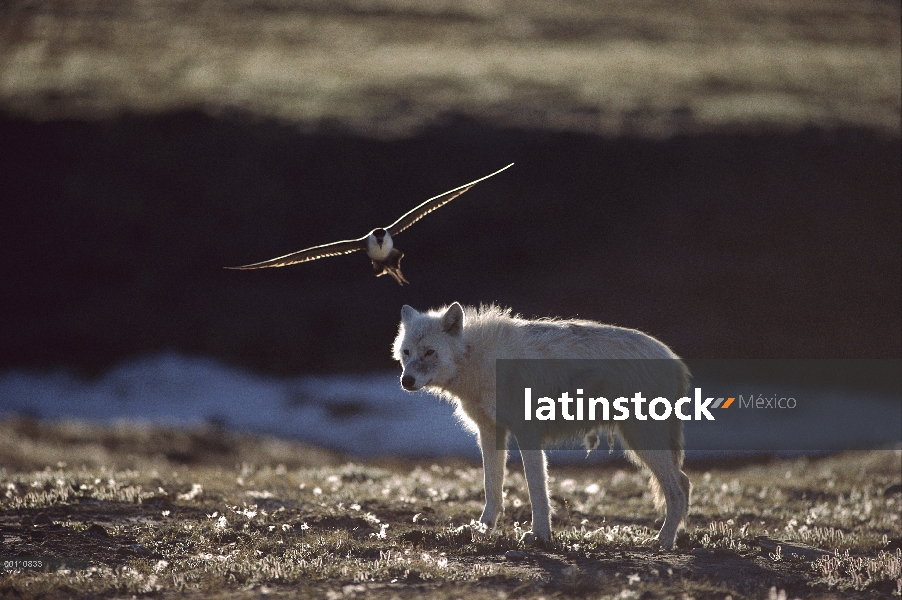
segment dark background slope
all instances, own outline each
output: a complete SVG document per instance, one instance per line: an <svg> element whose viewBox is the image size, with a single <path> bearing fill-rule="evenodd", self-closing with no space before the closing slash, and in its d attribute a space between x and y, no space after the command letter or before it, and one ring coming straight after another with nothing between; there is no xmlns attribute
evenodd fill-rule
<svg viewBox="0 0 902 600"><path fill-rule="evenodd" d="M271 373L354 371L393 368L389 350L402 303L424 308L452 302L499 303L527 316L578 316L646 330L686 357L900 357L900 346L900 144L898 138L854 130L703 134L654 141L511 129L451 117L411 138L384 142L337 130L305 131L257 118L182 113L95 121L36 122L8 117L0 119L2 218L0 222L0 368L67 365L92 374L127 356L167 350L210 355ZM479 185L398 237L410 285L401 288L388 278L375 279L363 253L280 269L240 272L221 267L258 261L317 244L361 235L374 226L386 224L423 199L489 173L511 161L515 167Z"/></svg>

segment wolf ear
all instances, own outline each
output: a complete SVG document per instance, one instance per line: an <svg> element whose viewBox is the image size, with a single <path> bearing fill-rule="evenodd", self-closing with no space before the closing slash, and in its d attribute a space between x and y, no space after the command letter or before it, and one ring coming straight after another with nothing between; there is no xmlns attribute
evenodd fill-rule
<svg viewBox="0 0 902 600"><path fill-rule="evenodd" d="M401 319L403 323L408 321L418 314L417 311L408 305L403 305L401 311Z"/></svg>
<svg viewBox="0 0 902 600"><path fill-rule="evenodd" d="M448 333L453 336L460 336L464 322L464 315L463 310L460 304L455 301L446 311L442 317L442 328Z"/></svg>

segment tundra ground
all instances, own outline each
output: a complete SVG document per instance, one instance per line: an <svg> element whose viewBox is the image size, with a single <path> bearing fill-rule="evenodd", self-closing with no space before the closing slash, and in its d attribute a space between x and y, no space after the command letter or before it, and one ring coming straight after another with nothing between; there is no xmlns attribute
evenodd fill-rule
<svg viewBox="0 0 902 600"><path fill-rule="evenodd" d="M421 596L485 598L522 597L716 598L813 597L884 598L900 594L902 555L902 455L897 451L860 452L814 458L688 464L694 486L689 527L672 552L656 549L652 542L657 520L644 476L625 462L613 461L606 467L554 467L550 486L556 510L554 542L544 547L524 547L518 540L519 526L531 517L522 473L513 462L506 485L507 510L496 532L481 532L472 522L484 501L480 467L460 461L354 461L296 443L211 429L187 431L121 426L106 428L69 423L50 424L18 419L0 423L0 527L3 557L50 556L91 561L88 570L11 571L0 577L0 595L19 598L172 596L239 597L274 596L412 598Z"/></svg>

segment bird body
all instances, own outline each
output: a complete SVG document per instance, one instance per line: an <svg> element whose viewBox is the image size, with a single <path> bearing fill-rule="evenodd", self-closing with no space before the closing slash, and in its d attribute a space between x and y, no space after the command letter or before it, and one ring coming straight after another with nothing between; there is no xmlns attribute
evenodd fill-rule
<svg viewBox="0 0 902 600"><path fill-rule="evenodd" d="M374 272L377 277L387 274L391 276L401 285L408 282L400 270L400 259L405 255L399 250L394 248L393 241L390 233L385 228L379 228L372 231L366 238L366 252L371 260Z"/></svg>
<svg viewBox="0 0 902 600"><path fill-rule="evenodd" d="M393 241L389 232L381 227L372 231L366 238L366 251L369 257L373 260L384 260L390 256L394 247Z"/></svg>
<svg viewBox="0 0 902 600"><path fill-rule="evenodd" d="M409 283L401 272L400 261L404 254L394 246L393 236L397 235L431 212L446 204L478 183L503 171L510 167L512 163L503 168L484 177L429 199L407 212L389 226L374 229L366 235L357 239L340 241L309 248L257 263L226 268L244 270L286 266L332 256L346 254L360 250L365 250L372 263L373 269L377 277L388 274L400 284Z"/></svg>

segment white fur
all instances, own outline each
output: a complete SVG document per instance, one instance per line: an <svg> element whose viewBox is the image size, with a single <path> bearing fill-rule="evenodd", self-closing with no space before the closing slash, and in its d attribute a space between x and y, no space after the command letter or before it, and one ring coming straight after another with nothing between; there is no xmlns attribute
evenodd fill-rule
<svg viewBox="0 0 902 600"><path fill-rule="evenodd" d="M480 521L493 528L504 509L502 492L507 451L496 444L495 359L600 359L641 358L674 359L671 364L677 365L666 381L651 381L652 375L635 374L643 383L666 388L661 395L673 398L684 396L688 387L689 372L675 354L661 342L639 331L579 320L525 320L495 306L467 307L455 304L423 314L405 305L398 335L394 343L394 355L403 365L402 386L410 391L424 388L453 402L464 425L477 434L483 459L486 502ZM666 548L673 548L678 529L685 523L691 486L688 477L681 470L683 459L682 422L676 419L661 421L619 421L611 430L630 448L630 440L655 439L667 450L643 450L641 445L633 444L627 455L633 462L650 470L657 503L666 505L666 518L657 540ZM546 458L543 450L523 450L522 456L532 510L532 531L526 539L550 540L551 535L551 514L547 483ZM594 431L582 429L575 421L556 421L553 429L542 432L542 439L547 441L576 434L585 435L588 443L598 439Z"/></svg>

